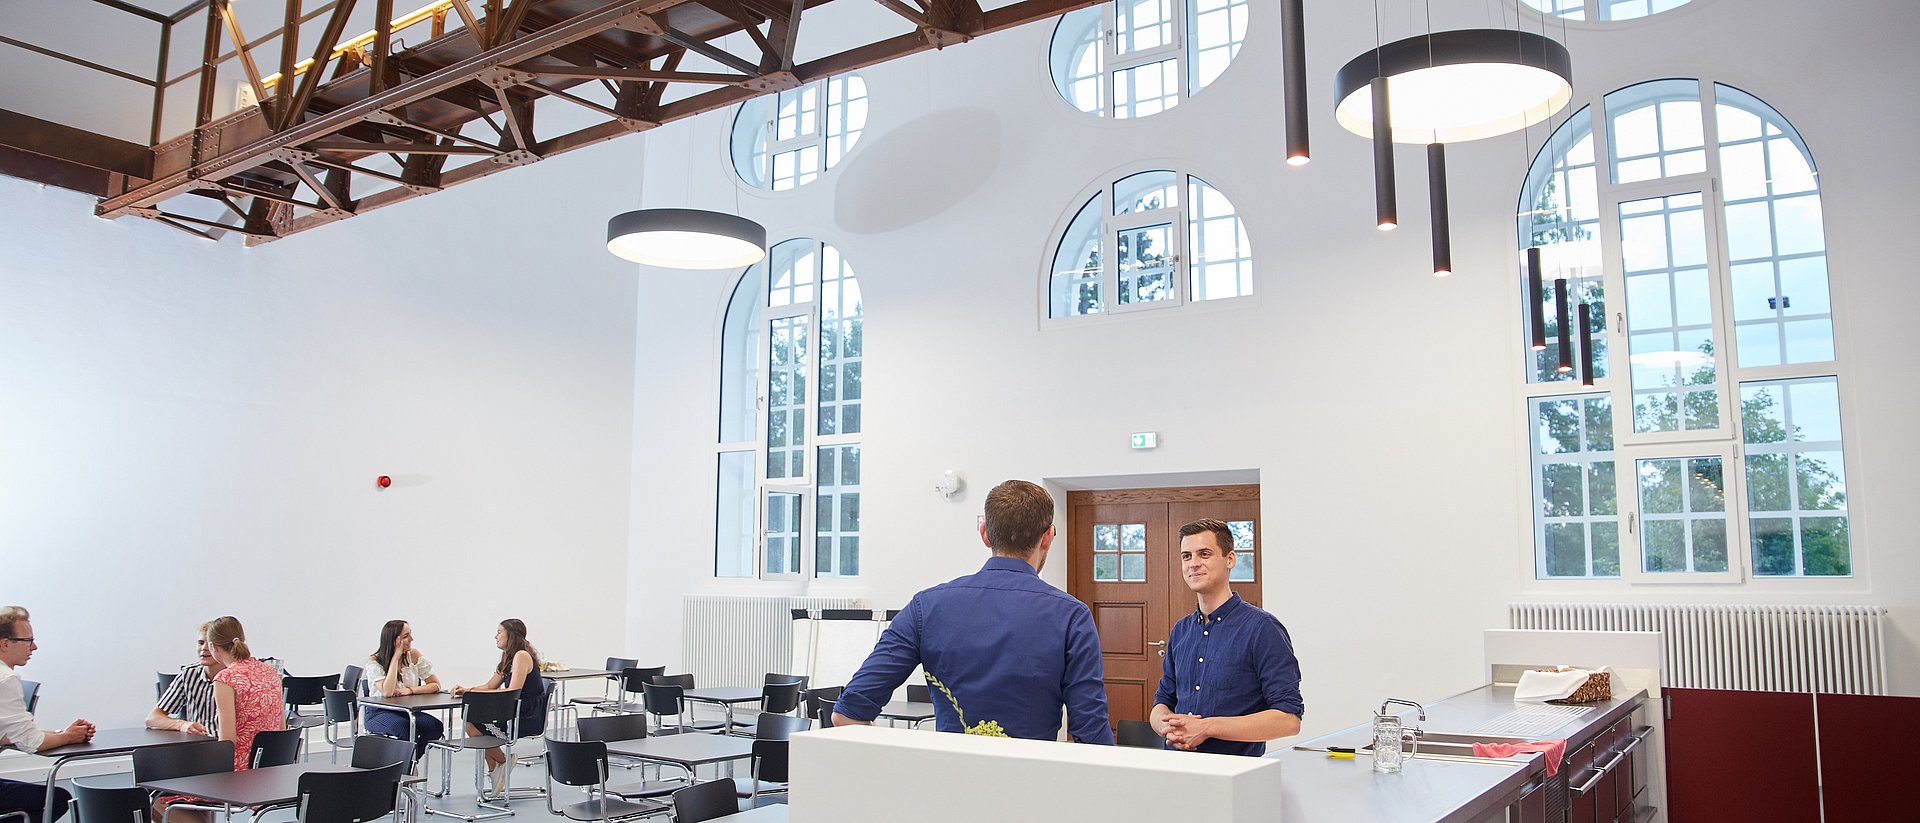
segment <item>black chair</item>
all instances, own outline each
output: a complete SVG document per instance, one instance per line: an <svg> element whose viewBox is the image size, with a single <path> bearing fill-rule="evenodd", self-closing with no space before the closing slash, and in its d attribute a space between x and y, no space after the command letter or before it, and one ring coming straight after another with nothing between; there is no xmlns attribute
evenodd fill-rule
<svg viewBox="0 0 1920 823"><path fill-rule="evenodd" d="M810 676L774 673L768 673L764 676L763 685L774 685L792 682L797 682L803 692L810 688Z"/></svg>
<svg viewBox="0 0 1920 823"><path fill-rule="evenodd" d="M922 684L910 684L906 686L907 703L932 703L929 686Z"/></svg>
<svg viewBox="0 0 1920 823"><path fill-rule="evenodd" d="M766 713L758 716L753 737L757 739L783 740L790 739L793 734L810 729L813 722L808 719L789 715Z"/></svg>
<svg viewBox="0 0 1920 823"><path fill-rule="evenodd" d="M761 703L758 710L763 714L792 715L802 704L801 696L804 686L803 682L798 680L790 680L785 682L764 685ZM729 731L736 729L752 729L756 725L754 720L733 720Z"/></svg>
<svg viewBox="0 0 1920 823"><path fill-rule="evenodd" d="M628 666L621 670L621 674L619 678L620 692L617 700L594 705L590 712L597 714L605 712L641 714L645 712L644 703L636 699L643 694L643 686L665 673L665 666L646 667Z"/></svg>
<svg viewBox="0 0 1920 823"><path fill-rule="evenodd" d="M362 697L366 694L366 686L364 682L364 667L350 664L344 667L341 676L339 687L347 690Z"/></svg>
<svg viewBox="0 0 1920 823"><path fill-rule="evenodd" d="M399 763L411 767L414 750L414 745L407 740L371 735L357 737L353 742L350 766L357 769L372 769Z"/></svg>
<svg viewBox="0 0 1920 823"><path fill-rule="evenodd" d="M632 801L607 789L608 760L606 743L601 741L565 741L548 738L545 742L547 758L547 805L550 812L560 814L571 820L588 821L624 820L669 811L665 803L652 800ZM556 783L588 789L587 799L583 802L556 808L553 800L555 793L552 785Z"/></svg>
<svg viewBox="0 0 1920 823"><path fill-rule="evenodd" d="M179 671L172 672L156 672L156 701L163 697L172 684L180 675Z"/></svg>
<svg viewBox="0 0 1920 823"><path fill-rule="evenodd" d="M73 792L75 800L74 811L78 819L94 823L149 823L151 819L151 798L145 791L136 787L97 787L76 780L73 784Z"/></svg>
<svg viewBox="0 0 1920 823"><path fill-rule="evenodd" d="M38 691L40 683L36 681L30 681L22 679L20 683L22 690L24 705L26 710L29 715L35 714L37 709Z"/></svg>
<svg viewBox="0 0 1920 823"><path fill-rule="evenodd" d="M741 808L732 781L714 780L692 785L672 794L675 823L700 823L739 812Z"/></svg>
<svg viewBox="0 0 1920 823"><path fill-rule="evenodd" d="M626 669L638 666L638 659L608 657L604 668L609 674L603 683L603 694L599 696L572 697L568 703L578 706L587 706L596 707L610 701L619 702L608 694L612 687L622 681L623 674Z"/></svg>
<svg viewBox="0 0 1920 823"><path fill-rule="evenodd" d="M174 778L234 771L234 742L224 740L209 740L181 745L138 749L133 752L133 780L135 784ZM176 808L214 813L225 811L222 806L177 802L167 806L162 816L163 823L168 819L172 810Z"/></svg>
<svg viewBox="0 0 1920 823"><path fill-rule="evenodd" d="M773 794L785 794L788 790L789 752L790 741L786 739L762 739L754 740L748 778L734 778L732 781L737 799L746 801L747 808L757 807L762 796Z"/></svg>
<svg viewBox="0 0 1920 823"><path fill-rule="evenodd" d="M654 682L643 685L643 700L647 714L655 719L656 725L653 735L663 735L717 731L726 726L724 722L695 723L690 719L688 703L684 698L684 692L687 687ZM675 718L675 725L667 726L664 719L669 716Z"/></svg>
<svg viewBox="0 0 1920 823"><path fill-rule="evenodd" d="M397 808L401 781L407 767L403 762L369 770L337 772L312 772L301 775L298 784L298 820L302 823L360 823L393 814Z"/></svg>
<svg viewBox="0 0 1920 823"><path fill-rule="evenodd" d="M297 762L300 749L302 730L297 729L262 731L256 733L249 748L249 769L292 764Z"/></svg>
<svg viewBox="0 0 1920 823"><path fill-rule="evenodd" d="M359 705L354 691L344 688L323 690L324 738L333 746L333 754L337 755L338 749L352 747L359 734ZM343 723L348 724L351 735L343 738L338 733L338 726Z"/></svg>
<svg viewBox="0 0 1920 823"><path fill-rule="evenodd" d="M1164 748L1163 739L1154 732L1149 722L1136 720L1120 720L1117 725L1116 744L1122 746L1158 749Z"/></svg>
<svg viewBox="0 0 1920 823"><path fill-rule="evenodd" d="M648 722L644 715L624 714L604 717L579 718L578 723L578 736L581 741L602 743L626 740L643 739L648 736ZM689 770L684 778L669 780L643 781L617 785L606 791L625 799L662 797L691 783L692 774Z"/></svg>
<svg viewBox="0 0 1920 823"><path fill-rule="evenodd" d="M542 730L523 730L520 723L521 691L467 692L462 697L462 720L482 733L451 740L440 740L429 743L427 748L442 751L442 783L439 797L450 793L451 763L452 753L459 750L472 751L498 747L505 750L506 757L500 793L495 795L487 784L483 757L474 757L477 806L490 811L467 815L439 809L427 809L428 813L455 817L470 822L511 816L514 812L503 804L512 798L511 777L516 758L513 753L514 742L526 736L538 736ZM539 713L528 715L537 718L540 725L544 725L544 704ZM542 683L551 684L542 677Z"/></svg>
<svg viewBox="0 0 1920 823"><path fill-rule="evenodd" d="M844 688L837 686L813 689L806 692L806 716L820 723L822 728L832 728L832 712Z"/></svg>

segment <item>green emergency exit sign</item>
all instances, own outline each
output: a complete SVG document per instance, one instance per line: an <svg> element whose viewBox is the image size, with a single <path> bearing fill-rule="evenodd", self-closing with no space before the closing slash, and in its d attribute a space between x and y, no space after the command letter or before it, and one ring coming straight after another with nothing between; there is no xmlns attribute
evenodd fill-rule
<svg viewBox="0 0 1920 823"><path fill-rule="evenodd" d="M1158 443L1158 436L1157 432L1143 432L1131 434L1131 448L1137 450L1153 449L1157 447Z"/></svg>

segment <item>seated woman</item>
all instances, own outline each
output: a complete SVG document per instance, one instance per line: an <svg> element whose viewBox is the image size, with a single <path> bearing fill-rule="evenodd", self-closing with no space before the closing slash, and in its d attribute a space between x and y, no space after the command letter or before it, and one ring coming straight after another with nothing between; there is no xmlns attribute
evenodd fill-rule
<svg viewBox="0 0 1920 823"><path fill-rule="evenodd" d="M285 729L285 712L281 676L275 667L253 657L247 643L243 627L236 617L224 616L207 623L206 638L212 657L222 668L213 678L214 701L216 708L217 739L234 742L234 770L248 770L253 739L259 732ZM211 816L203 812L177 812L166 816L164 807L175 802L206 803L196 798L164 795L155 804L155 818L174 823L211 820Z"/></svg>
<svg viewBox="0 0 1920 823"><path fill-rule="evenodd" d="M377 651L369 656L366 677L376 695L385 697L438 693L442 688L431 664L413 644L413 634L409 623L403 620L390 620L383 627ZM364 716L365 729L370 733L407 740L410 728L407 715L399 710L375 708L368 706ZM424 711L412 711L412 730L418 733L414 739L416 760L424 753L427 743L443 738L444 726L438 718Z"/></svg>
<svg viewBox="0 0 1920 823"><path fill-rule="evenodd" d="M469 692L521 692L519 734L523 736L540 733L544 728L544 699L547 681L539 674L540 663L535 648L528 642L526 625L520 620L511 618L501 622L496 632L495 644L503 652L495 672L483 685L469 688L455 685L450 693L457 696ZM503 773L500 769L506 758L501 749L497 747L483 750L495 794L505 787L500 783ZM470 737L486 733L468 723L465 731Z"/></svg>

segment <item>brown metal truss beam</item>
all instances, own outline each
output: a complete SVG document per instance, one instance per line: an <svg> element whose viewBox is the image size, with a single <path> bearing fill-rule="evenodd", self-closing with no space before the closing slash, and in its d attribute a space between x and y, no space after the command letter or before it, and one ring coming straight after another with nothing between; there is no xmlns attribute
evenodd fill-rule
<svg viewBox="0 0 1920 823"><path fill-rule="evenodd" d="M465 28L391 54L384 24L371 52L329 74L326 69L356 0L336 0L310 65L296 82L285 70L294 53L283 46L277 88L248 74L274 105L236 112L146 151L144 167L128 169L124 152L96 213L106 217L141 215L208 237L236 230L261 243L590 145L776 91L1094 5L1102 0L1023 0L986 12L973 0L878 0L915 25L917 30L795 65L801 14L827 0L458 0L449 7ZM541 136L536 130L534 102L551 98L601 115L607 120L569 133ZM240 226L163 211L163 202L182 195L213 196L226 202ZM245 42L232 18L222 18L229 0L202 0L171 16L176 21L208 12L213 47L224 33L237 43ZM744 58L719 46L720 37L745 31L757 54ZM688 53L696 54L739 72L680 70ZM498 146L462 135L463 130L482 121L499 137ZM669 103L662 102L673 84L710 87ZM287 20L302 19L299 0L286 0ZM384 13L391 0L374 0Z"/></svg>

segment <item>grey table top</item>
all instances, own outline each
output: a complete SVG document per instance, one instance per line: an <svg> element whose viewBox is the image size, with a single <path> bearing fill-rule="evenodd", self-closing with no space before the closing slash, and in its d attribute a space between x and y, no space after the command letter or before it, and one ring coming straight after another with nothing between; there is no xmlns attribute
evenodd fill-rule
<svg viewBox="0 0 1920 823"><path fill-rule="evenodd" d="M1477 819L1546 770L1543 755L1525 754L1510 758L1442 759L1420 756L1407 759L1401 774L1374 773L1371 758L1363 754L1351 759L1328 758L1325 746L1362 747L1371 743L1371 724L1360 724L1289 748L1269 752L1267 757L1284 761L1281 820L1365 820L1383 823L1447 823ZM1484 686L1426 706L1427 720L1418 722L1410 709L1401 715L1428 732L1471 733L1483 723L1514 710L1513 687ZM1637 691L1609 701L1587 704L1592 710L1527 738L1538 740L1567 737L1570 751L1628 713L1645 695Z"/></svg>
<svg viewBox="0 0 1920 823"><path fill-rule="evenodd" d="M934 717L934 704L928 703L898 701L892 701L883 706L877 717L892 719L905 720L917 722Z"/></svg>
<svg viewBox="0 0 1920 823"><path fill-rule="evenodd" d="M620 741L610 741L606 744L609 754L630 756L688 766L701 765L749 758L752 754L753 739L724 735L688 733Z"/></svg>
<svg viewBox="0 0 1920 823"><path fill-rule="evenodd" d="M40 756L58 758L107 756L126 753L143 748L178 745L209 741L213 739L208 736L170 730L153 730L142 727L98 730L90 741L62 746L38 752Z"/></svg>
<svg viewBox="0 0 1920 823"><path fill-rule="evenodd" d="M332 773L354 771L350 766L327 763L297 763L287 765L149 781L138 784L141 788L166 794L184 795L235 806L258 806L289 802L299 799L298 782L303 775L311 773Z"/></svg>
<svg viewBox="0 0 1920 823"><path fill-rule="evenodd" d="M729 686L699 688L686 690L683 695L685 699L703 702L730 704L756 701L761 699L764 690L760 687L747 687Z"/></svg>
<svg viewBox="0 0 1920 823"><path fill-rule="evenodd" d="M444 691L427 694L418 694L387 697L369 696L360 698L360 703L364 706L411 709L412 710L431 710L461 707L463 698Z"/></svg>
<svg viewBox="0 0 1920 823"><path fill-rule="evenodd" d="M571 668L569 669L540 672L546 678L558 680L588 679L609 677L619 673L606 670L598 670Z"/></svg>

